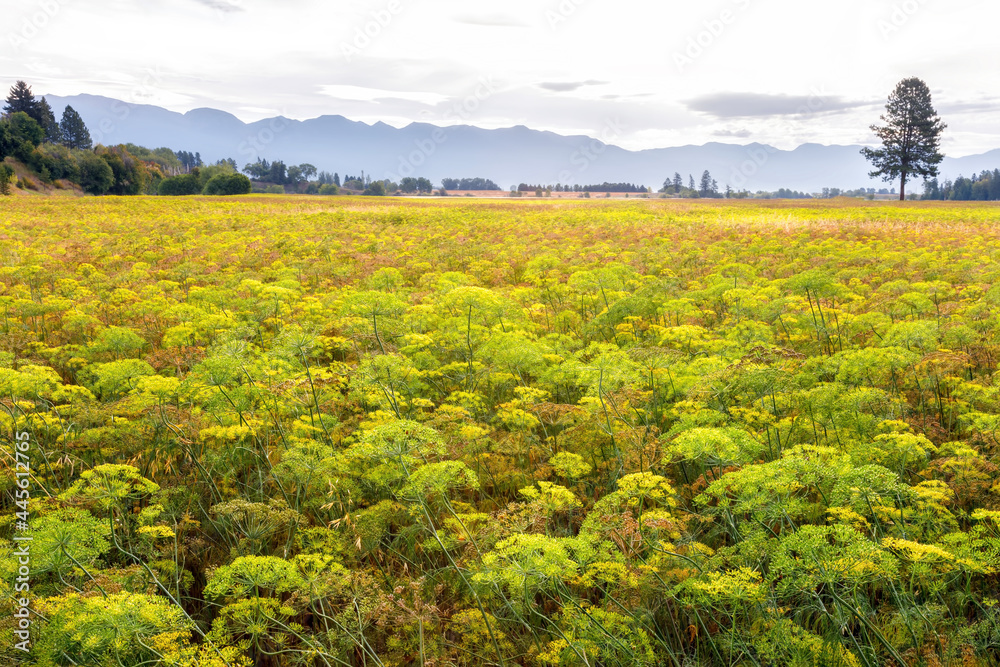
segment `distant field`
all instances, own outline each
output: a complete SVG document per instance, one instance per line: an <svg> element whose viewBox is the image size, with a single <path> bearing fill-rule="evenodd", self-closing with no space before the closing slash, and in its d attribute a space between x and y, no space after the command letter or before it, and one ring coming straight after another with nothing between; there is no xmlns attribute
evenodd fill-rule
<svg viewBox="0 0 1000 667"><path fill-rule="evenodd" d="M457 190L448 192L449 196L478 197L483 198L511 197L511 193L507 191L470 191ZM550 199L586 199L583 192L552 192L545 195L543 198ZM643 198L643 194L629 193L611 193L611 199L630 199ZM531 198L538 199L533 191L521 193L521 198ZM608 198L604 192L599 193L595 192L590 194L590 198ZM659 194L649 194L644 198L654 198L659 197Z"/></svg>
<svg viewBox="0 0 1000 667"><path fill-rule="evenodd" d="M994 665L1000 648L1000 205L831 201L604 201L586 201L247 196L235 198L0 198L0 428L5 449L0 591L16 598L14 433L30 433L35 658L42 664L102 664L110 645L121 664L226 665L866 665ZM3 664L22 658L9 641L0 646Z"/></svg>

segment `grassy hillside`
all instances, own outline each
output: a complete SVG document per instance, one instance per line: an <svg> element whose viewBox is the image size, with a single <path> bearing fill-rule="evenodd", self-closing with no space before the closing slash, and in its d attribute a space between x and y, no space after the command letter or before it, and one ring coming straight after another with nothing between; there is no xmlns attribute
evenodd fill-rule
<svg viewBox="0 0 1000 667"><path fill-rule="evenodd" d="M63 179L55 180L47 183L35 172L26 165L18 161L12 157L8 157L2 162L14 169L16 180L11 183L10 194L14 196L52 195L61 196L81 196L83 192L78 185Z"/></svg>

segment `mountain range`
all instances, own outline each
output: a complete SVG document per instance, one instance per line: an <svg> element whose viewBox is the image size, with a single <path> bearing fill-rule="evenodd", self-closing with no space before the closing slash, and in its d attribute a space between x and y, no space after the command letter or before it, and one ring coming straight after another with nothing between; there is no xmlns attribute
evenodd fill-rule
<svg viewBox="0 0 1000 667"><path fill-rule="evenodd" d="M631 151L585 136L566 136L521 126L489 130L467 125L441 127L418 122L399 129L381 122L370 125L333 114L302 121L278 117L247 123L224 111L204 107L184 113L92 95L46 96L58 119L69 104L83 117L95 143L113 144L126 143L198 152L206 163L233 157L240 167L261 158L293 164L309 163L321 170L358 176L362 170L376 179L421 176L439 184L442 178L485 177L505 188L515 184L592 184L621 181L658 188L677 171L686 183L690 174L697 182L707 169L723 188L773 191L782 188L816 193L823 188L894 187L868 178L869 165L860 154L861 146L805 144L788 151L757 143L742 145L720 143ZM945 159L940 172L948 178L1000 168L1000 148L978 155Z"/></svg>

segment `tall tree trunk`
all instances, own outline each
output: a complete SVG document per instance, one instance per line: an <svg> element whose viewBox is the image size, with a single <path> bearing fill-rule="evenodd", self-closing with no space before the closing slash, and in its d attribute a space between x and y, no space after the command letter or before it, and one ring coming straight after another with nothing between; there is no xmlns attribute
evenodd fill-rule
<svg viewBox="0 0 1000 667"><path fill-rule="evenodd" d="M907 177L907 173L903 170L901 179L900 196L900 201L905 201L905 189Z"/></svg>

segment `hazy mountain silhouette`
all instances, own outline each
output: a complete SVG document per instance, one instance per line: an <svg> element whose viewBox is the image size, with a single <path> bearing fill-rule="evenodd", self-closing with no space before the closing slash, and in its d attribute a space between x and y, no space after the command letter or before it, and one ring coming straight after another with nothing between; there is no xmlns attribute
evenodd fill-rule
<svg viewBox="0 0 1000 667"><path fill-rule="evenodd" d="M58 119L67 103L81 114L96 143L113 144L129 142L153 148L163 146L177 150L198 151L206 162L232 157L241 166L260 157L292 164L311 163L321 170L358 175L362 170L376 178L398 179L406 175L423 176L438 184L443 177L486 177L504 187L523 182L531 184L628 182L660 188L664 180L679 171L686 183L690 174L698 181L707 168L722 188L761 190L791 189L815 193L822 188L893 187L868 178L869 165L860 154L860 146L806 144L787 152L761 144L739 145L720 143L630 151L583 136L564 136L521 126L492 130L469 126L438 127L418 122L400 129L382 123L368 124L333 115L302 121L278 117L246 124L228 112L203 108L182 114L151 105L131 104L101 96L80 95L69 97L46 96ZM1000 148L985 154L944 160L942 176L951 177L1000 168Z"/></svg>

